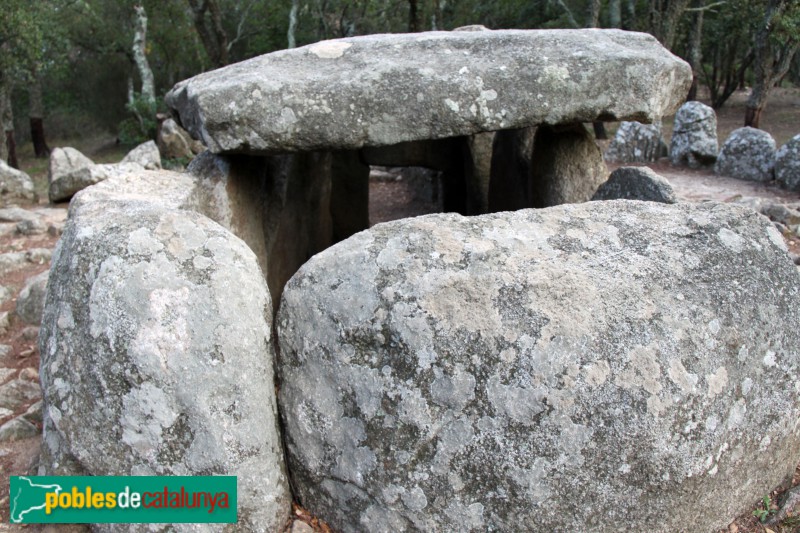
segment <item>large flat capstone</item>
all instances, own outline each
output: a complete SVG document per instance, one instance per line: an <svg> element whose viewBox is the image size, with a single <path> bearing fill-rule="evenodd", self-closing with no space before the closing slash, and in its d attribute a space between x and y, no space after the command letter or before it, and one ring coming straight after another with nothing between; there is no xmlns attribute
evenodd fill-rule
<svg viewBox="0 0 800 533"><path fill-rule="evenodd" d="M724 204L657 204L652 202L608 201L465 218L455 215L434 215L376 225L318 254L300 269L285 288L278 316L280 399L293 489L303 506L341 531L717 531L791 474L797 464L800 441L799 370L800 279L780 235L767 219L750 210Z"/></svg>
<svg viewBox="0 0 800 533"><path fill-rule="evenodd" d="M293 151L346 149L397 144L406 141L434 139L544 124L560 124L605 120L633 120L649 122L674 112L684 99L692 77L689 66L660 45L651 35L631 32L589 29L585 30L516 30L375 35L333 40L264 55L191 78L176 85L165 98L184 126L215 153L232 152L259 154Z"/></svg>

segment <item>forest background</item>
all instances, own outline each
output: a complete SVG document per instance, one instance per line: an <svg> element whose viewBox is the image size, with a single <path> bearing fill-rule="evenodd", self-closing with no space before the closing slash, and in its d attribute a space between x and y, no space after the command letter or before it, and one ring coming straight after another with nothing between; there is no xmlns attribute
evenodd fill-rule
<svg viewBox="0 0 800 533"><path fill-rule="evenodd" d="M367 34L447 30L478 23L492 29L575 28L588 27L615 28L652 33L664 46L691 64L696 80L688 99L696 98L700 89L714 108L721 109L736 91L750 87L742 123L757 127L773 86L800 86L800 0L270 0L4 0L0 15L0 115L4 137L0 143L0 157L17 167L16 146L32 145L33 156L47 158L49 140L76 139L101 133L114 135L121 145L131 145L156 136L157 112L166 112L162 97L175 83L199 73L265 53L327 39Z"/></svg>

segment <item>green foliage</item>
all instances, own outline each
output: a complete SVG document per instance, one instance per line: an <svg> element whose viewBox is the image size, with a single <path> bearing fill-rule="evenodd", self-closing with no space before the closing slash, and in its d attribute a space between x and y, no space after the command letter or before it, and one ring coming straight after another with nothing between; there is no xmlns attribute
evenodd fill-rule
<svg viewBox="0 0 800 533"><path fill-rule="evenodd" d="M157 131L157 122L156 118L157 108L156 102L143 97L139 94L135 94L133 100L126 105L126 109L134 116L125 119L119 124L118 131L118 138L122 144L131 145L136 145L151 139L155 139Z"/></svg>
<svg viewBox="0 0 800 533"><path fill-rule="evenodd" d="M771 509L771 499L769 495L765 495L762 500L763 509L758 509L754 510L752 514L762 523L766 521L771 513L772 515L775 511Z"/></svg>

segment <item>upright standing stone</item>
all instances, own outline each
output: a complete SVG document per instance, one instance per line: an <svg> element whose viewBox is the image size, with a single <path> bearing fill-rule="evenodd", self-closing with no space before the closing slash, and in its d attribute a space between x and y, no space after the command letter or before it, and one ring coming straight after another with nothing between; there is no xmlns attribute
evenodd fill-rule
<svg viewBox="0 0 800 533"><path fill-rule="evenodd" d="M712 108L700 102L691 101L685 103L678 111L675 117L670 148L670 160L673 165L687 165L691 168L698 168L712 164L716 161L719 149L717 137L717 125L716 114Z"/></svg>
<svg viewBox="0 0 800 533"><path fill-rule="evenodd" d="M714 168L716 174L727 176L739 179L764 182L772 180L776 156L776 142L768 132L750 127L743 127L733 131L723 145Z"/></svg>
<svg viewBox="0 0 800 533"><path fill-rule="evenodd" d="M533 143L532 167L533 207L548 207L568 203L578 203L588 201L597 189L607 178L608 171L601 152L595 142L592 134L581 124L570 127L560 127L540 126L537 130Z"/></svg>
<svg viewBox="0 0 800 533"><path fill-rule="evenodd" d="M621 163L646 162L653 162L666 155L667 149L663 139L661 121L654 124L642 124L638 122L621 122L617 131L604 156L607 161Z"/></svg>
<svg viewBox="0 0 800 533"><path fill-rule="evenodd" d="M800 191L800 134L798 134L781 147L777 152L774 170L776 179L780 184L788 189L795 191Z"/></svg>

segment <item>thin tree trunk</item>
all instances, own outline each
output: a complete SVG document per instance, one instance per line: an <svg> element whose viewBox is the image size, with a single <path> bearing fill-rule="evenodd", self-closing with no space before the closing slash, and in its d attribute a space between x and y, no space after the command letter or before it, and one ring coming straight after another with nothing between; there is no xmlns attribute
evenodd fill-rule
<svg viewBox="0 0 800 533"><path fill-rule="evenodd" d="M621 28L622 24L621 8L621 4L620 0L609 0L609 18L608 20L610 28Z"/></svg>
<svg viewBox="0 0 800 533"><path fill-rule="evenodd" d="M689 3L689 0L665 0L662 2L653 1L650 15L651 21L651 27L653 34L662 44L667 50L672 50L677 32L679 21Z"/></svg>
<svg viewBox="0 0 800 533"><path fill-rule="evenodd" d="M419 31L419 23L418 4L418 0L408 0L409 6L409 22L408 27L410 33L414 33Z"/></svg>
<svg viewBox="0 0 800 533"><path fill-rule="evenodd" d="M693 75L693 81L687 97L687 101L692 101L697 99L700 70L702 63L702 36L704 16L704 10L700 9L694 13L689 44L689 53L688 61L692 69ZM702 8L705 3L705 0L694 0L693 7L698 8Z"/></svg>
<svg viewBox="0 0 800 533"><path fill-rule="evenodd" d="M783 77L791 66L791 62L800 44L800 37L791 38L781 47L776 49L770 41L770 34L772 30L774 20L788 4L788 0L769 0L764 20L755 37L754 54L755 58L754 67L755 77L752 90L746 105L745 126L758 128L760 124L760 119L766 104L769 92L775 82Z"/></svg>
<svg viewBox="0 0 800 533"><path fill-rule="evenodd" d="M627 30L633 29L636 23L636 0L627 0L625 6L625 17L622 22L621 28Z"/></svg>
<svg viewBox="0 0 800 533"><path fill-rule="evenodd" d="M4 145L3 155L8 165L14 168L19 168L16 152L16 146L14 134L13 113L11 102L11 88L4 80L0 79L0 122L4 136L2 144Z"/></svg>
<svg viewBox="0 0 800 533"><path fill-rule="evenodd" d="M292 3L289 15L289 22L287 36L288 44L288 48L296 48L296 37L295 37L298 18L299 4L299 0L292 0Z"/></svg>
<svg viewBox="0 0 800 533"><path fill-rule="evenodd" d="M155 104L155 90L153 73L146 56L147 15L143 6L135 6L135 23L134 40L132 50L135 63L139 72L142 84L141 95L143 99L149 103Z"/></svg>
<svg viewBox="0 0 800 533"><path fill-rule="evenodd" d="M32 73L32 80L29 89L29 119L31 132L31 136L34 149L35 158L45 158L49 156L51 150L47 146L43 120L44 116L44 107L43 103L41 77L38 71Z"/></svg>
<svg viewBox="0 0 800 533"><path fill-rule="evenodd" d="M588 5L587 20L586 27L591 28L597 28L599 24L600 13L602 1L600 0L590 0Z"/></svg>
<svg viewBox="0 0 800 533"><path fill-rule="evenodd" d="M433 0L433 11L431 19L431 30L435 31L440 29L444 29L442 17L442 8L440 0Z"/></svg>
<svg viewBox="0 0 800 533"><path fill-rule="evenodd" d="M221 67L229 64L228 42L227 35L222 24L221 12L216 0L188 0L193 16L194 24L204 48L212 63L216 67ZM206 17L207 12L210 17L210 27Z"/></svg>

